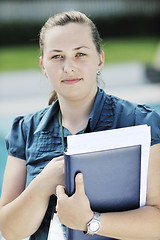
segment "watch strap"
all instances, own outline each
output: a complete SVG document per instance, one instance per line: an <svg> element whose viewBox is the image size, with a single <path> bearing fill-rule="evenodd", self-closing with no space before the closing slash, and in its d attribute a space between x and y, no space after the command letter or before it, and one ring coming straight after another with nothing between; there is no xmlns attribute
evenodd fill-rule
<svg viewBox="0 0 160 240"><path fill-rule="evenodd" d="M87 224L87 232L83 232L87 235L93 235L97 233L99 231L100 227L100 213L96 212L95 211L93 217ZM96 231L92 231L90 228L91 224L93 224L93 222L96 222L98 226L97 230Z"/></svg>

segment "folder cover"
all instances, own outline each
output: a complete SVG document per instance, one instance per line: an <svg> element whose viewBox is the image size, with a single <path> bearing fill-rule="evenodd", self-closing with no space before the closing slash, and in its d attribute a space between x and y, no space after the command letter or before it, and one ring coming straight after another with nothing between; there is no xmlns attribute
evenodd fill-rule
<svg viewBox="0 0 160 240"><path fill-rule="evenodd" d="M85 192L90 201L92 210L102 213L105 212L114 212L130 210L144 206L146 202L147 182L147 178L149 154L151 140L150 127L145 124L143 125L133 126L116 129L106 130L95 132L73 135L67 137L67 151L64 155L65 163L65 174L66 192L70 197L75 191L75 177L78 172L83 172ZM67 240L99 240L114 239L98 235L91 236L85 235L82 231L74 230L67 228ZM56 214L51 220L48 238L48 240L52 240L57 239L56 233L58 228L63 239L66 239L62 229L61 224L56 217Z"/></svg>
<svg viewBox="0 0 160 240"><path fill-rule="evenodd" d="M107 212L113 212L124 211L134 209L140 207L140 185L141 163L141 145L137 145L133 146L119 148L115 149L91 152L76 154L67 154L66 152L64 156L65 160L65 174L66 192L70 197L75 191L75 177L78 172L83 172L85 190L90 202L92 210L98 212L102 213ZM91 236L85 235L82 231L74 230L67 228L67 239L70 240L95 240L112 239L97 235Z"/></svg>

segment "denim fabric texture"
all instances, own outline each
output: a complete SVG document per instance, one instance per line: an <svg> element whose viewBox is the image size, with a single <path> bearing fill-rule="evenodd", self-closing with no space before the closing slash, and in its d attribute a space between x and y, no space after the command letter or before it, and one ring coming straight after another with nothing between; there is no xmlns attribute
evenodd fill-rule
<svg viewBox="0 0 160 240"><path fill-rule="evenodd" d="M63 154L61 139L60 125L58 120L59 104L58 99L56 102L42 110L35 113L24 116L17 117L14 121L10 132L6 138L6 144L9 155L22 159L22 161L26 161L27 175L26 187L42 170L50 160ZM160 142L160 115L148 106L135 104L111 95L107 95L103 90L98 88L96 99L86 127L84 132L92 132L138 125L145 124L151 126L151 139L152 137L151 146ZM37 232L30 237L31 240L43 240L47 239L48 232L51 215L55 205L56 205L56 196L51 196L51 197L47 212L41 225ZM67 148L67 136L72 134L65 128L63 128L64 134L65 148ZM76 134L82 133L80 132Z"/></svg>

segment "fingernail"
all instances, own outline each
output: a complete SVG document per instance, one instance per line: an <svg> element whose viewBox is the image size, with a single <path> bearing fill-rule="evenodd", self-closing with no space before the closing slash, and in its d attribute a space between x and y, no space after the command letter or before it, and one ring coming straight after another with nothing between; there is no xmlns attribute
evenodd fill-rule
<svg viewBox="0 0 160 240"><path fill-rule="evenodd" d="M78 174L78 179L81 180L83 179L83 174L81 173Z"/></svg>

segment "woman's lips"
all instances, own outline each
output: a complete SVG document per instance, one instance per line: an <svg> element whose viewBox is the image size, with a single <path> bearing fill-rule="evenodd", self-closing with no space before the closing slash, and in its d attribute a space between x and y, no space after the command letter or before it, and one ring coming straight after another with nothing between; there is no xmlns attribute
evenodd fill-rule
<svg viewBox="0 0 160 240"><path fill-rule="evenodd" d="M70 85L77 83L82 80L80 79L82 78L70 78L62 80L63 83Z"/></svg>

